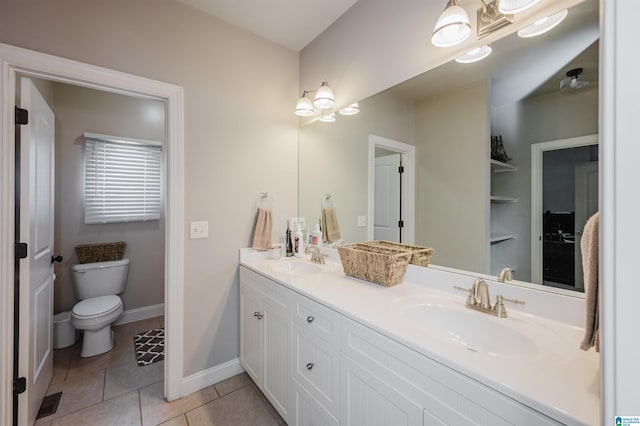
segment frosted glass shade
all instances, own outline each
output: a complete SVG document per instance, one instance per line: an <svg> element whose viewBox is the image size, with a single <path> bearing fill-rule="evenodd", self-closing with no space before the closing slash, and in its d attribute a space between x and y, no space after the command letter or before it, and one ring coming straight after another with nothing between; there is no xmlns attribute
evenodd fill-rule
<svg viewBox="0 0 640 426"><path fill-rule="evenodd" d="M465 10L457 4L457 1L449 1L449 5L440 16L436 23L431 40L433 45L440 47L450 47L464 42L471 35L471 28L469 18Z"/></svg>
<svg viewBox="0 0 640 426"><path fill-rule="evenodd" d="M302 96L298 101L296 107L295 114L299 116L310 116L315 113L312 102L306 95L307 92L304 92Z"/></svg>
<svg viewBox="0 0 640 426"><path fill-rule="evenodd" d="M319 119L320 121L325 122L335 122L336 120L336 118L335 113L329 113L331 114L324 115Z"/></svg>
<svg viewBox="0 0 640 426"><path fill-rule="evenodd" d="M535 5L540 0L500 0L498 8L501 13L506 14L514 14L522 12Z"/></svg>
<svg viewBox="0 0 640 426"><path fill-rule="evenodd" d="M564 20L568 13L566 9L565 10L544 18L538 20L528 26L523 28L518 31L518 35L523 38L528 38L537 36L545 33L549 31L558 25Z"/></svg>
<svg viewBox="0 0 640 426"><path fill-rule="evenodd" d="M351 104L339 110L340 115L347 115L345 116L358 114L360 110L359 106L358 102Z"/></svg>
<svg viewBox="0 0 640 426"><path fill-rule="evenodd" d="M335 104L335 100L333 92L329 86L327 82L323 82L320 88L316 92L315 99L314 97L313 105L321 109L333 108Z"/></svg>
<svg viewBox="0 0 640 426"><path fill-rule="evenodd" d="M481 47L477 48L471 50L465 54L455 59L456 62L463 63L471 63L479 61L487 57L491 54L492 50L491 45L486 45Z"/></svg>

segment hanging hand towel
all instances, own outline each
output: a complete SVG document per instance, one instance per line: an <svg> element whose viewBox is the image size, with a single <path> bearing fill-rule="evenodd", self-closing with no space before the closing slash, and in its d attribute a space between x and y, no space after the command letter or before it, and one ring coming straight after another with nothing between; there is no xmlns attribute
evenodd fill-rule
<svg viewBox="0 0 640 426"><path fill-rule="evenodd" d="M327 208L322 210L322 224L323 242L329 242L336 241L341 239L341 236L336 213L334 208Z"/></svg>
<svg viewBox="0 0 640 426"><path fill-rule="evenodd" d="M598 262L599 244L599 213L595 213L587 222L584 228L580 244L582 255L582 262L584 279L585 299L586 314L585 317L585 334L582 342L580 348L586 351L591 347L595 346L595 350L599 353L599 331L598 280L599 266Z"/></svg>
<svg viewBox="0 0 640 426"><path fill-rule="evenodd" d="M271 247L272 237L272 213L270 209L259 208L257 212L255 226L252 248L259 250L267 250Z"/></svg>

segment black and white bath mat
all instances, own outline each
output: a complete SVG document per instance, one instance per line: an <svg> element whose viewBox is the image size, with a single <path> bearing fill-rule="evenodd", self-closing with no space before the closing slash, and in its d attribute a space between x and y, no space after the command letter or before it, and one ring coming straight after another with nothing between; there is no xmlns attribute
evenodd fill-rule
<svg viewBox="0 0 640 426"><path fill-rule="evenodd" d="M145 332L135 335L134 338L135 349L137 362L139 366L145 366L164 359L164 329L152 329Z"/></svg>

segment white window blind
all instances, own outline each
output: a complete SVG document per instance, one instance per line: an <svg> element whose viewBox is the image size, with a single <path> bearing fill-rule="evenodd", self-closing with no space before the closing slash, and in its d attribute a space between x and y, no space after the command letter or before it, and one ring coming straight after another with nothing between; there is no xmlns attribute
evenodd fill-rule
<svg viewBox="0 0 640 426"><path fill-rule="evenodd" d="M89 224L159 220L161 211L161 144L157 142L119 138L110 136L85 133L85 223Z"/></svg>

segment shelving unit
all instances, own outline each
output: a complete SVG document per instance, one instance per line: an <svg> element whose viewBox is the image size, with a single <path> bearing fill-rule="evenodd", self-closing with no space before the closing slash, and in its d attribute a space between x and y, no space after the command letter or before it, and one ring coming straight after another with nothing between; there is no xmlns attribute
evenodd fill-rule
<svg viewBox="0 0 640 426"><path fill-rule="evenodd" d="M495 173L514 172L518 170L516 166L496 160L491 159L490 162L491 167L491 171Z"/></svg>

